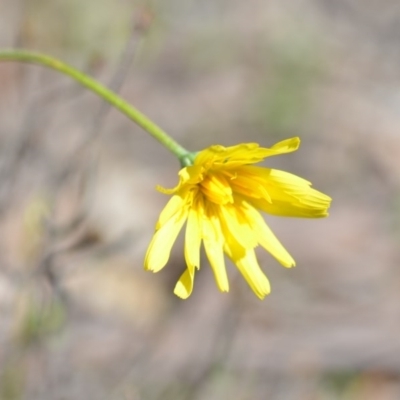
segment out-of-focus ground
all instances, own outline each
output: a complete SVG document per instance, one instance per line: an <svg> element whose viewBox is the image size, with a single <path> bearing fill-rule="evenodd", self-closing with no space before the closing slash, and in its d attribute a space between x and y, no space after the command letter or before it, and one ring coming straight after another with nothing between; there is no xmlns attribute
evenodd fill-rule
<svg viewBox="0 0 400 400"><path fill-rule="evenodd" d="M86 71L120 93L189 149L198 150L215 143L231 145L241 142L258 142L267 147L284 138L300 135L303 144L297 153L269 160L267 164L287 170L311 180L316 188L334 197L329 219L319 220L265 218L297 261L296 269L285 270L265 252L259 251L260 263L272 282L272 293L261 303L231 265L229 270L231 289L228 294L219 294L205 258L196 279L194 293L188 301L179 300L171 292L184 267L182 243L176 243L168 266L156 276L143 271L143 258L157 218L168 197L155 191L155 185L174 186L179 166L173 156L128 119L70 80L41 67L1 62L0 68L0 400L196 399L269 400L400 400L400 195L400 3L394 0L201 0L118 1L104 0L5 0L0 3L0 47L20 47L49 53Z"/></svg>

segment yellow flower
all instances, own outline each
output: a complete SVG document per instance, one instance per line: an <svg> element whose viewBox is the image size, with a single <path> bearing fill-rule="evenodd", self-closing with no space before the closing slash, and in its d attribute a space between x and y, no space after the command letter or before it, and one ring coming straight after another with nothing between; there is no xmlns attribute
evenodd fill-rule
<svg viewBox="0 0 400 400"><path fill-rule="evenodd" d="M252 143L226 147L215 145L203 150L196 155L193 165L181 169L179 173L180 180L178 185L170 190L159 188L162 192L173 195L162 212L156 225L156 231L145 256L145 269L158 272L167 264L172 246L186 221L186 227L184 252L187 267L175 287L174 293L184 299L190 296L193 288L195 270L200 268L200 249L202 241L220 291L227 292L229 287L225 264L225 254L233 261L257 296L261 299L270 292L270 284L258 264L255 253L255 248L260 245L269 252L285 267L293 267L296 263L267 225L258 210L274 215L284 216L317 218L326 216L331 200L328 196L310 187L310 182L287 172L251 165L260 162L267 157L292 152L298 149L300 142L299 138L292 138L278 143L270 148L261 148L258 144Z"/></svg>

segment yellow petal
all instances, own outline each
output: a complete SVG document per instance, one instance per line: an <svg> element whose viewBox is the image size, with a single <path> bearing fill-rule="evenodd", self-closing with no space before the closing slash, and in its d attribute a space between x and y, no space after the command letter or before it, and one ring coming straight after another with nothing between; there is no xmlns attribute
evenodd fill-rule
<svg viewBox="0 0 400 400"><path fill-rule="evenodd" d="M224 170L236 168L243 165L252 164L260 162L265 158L265 151L266 149L260 148L258 144L254 143L249 143L247 144L242 144L226 148L224 152L220 152L217 156L215 156L212 164L212 168L216 170Z"/></svg>
<svg viewBox="0 0 400 400"><path fill-rule="evenodd" d="M257 143L245 143L237 145L228 147L218 146L213 146L209 148L209 152L213 154L214 160L214 164L219 165L225 167L231 166L231 164L236 162L243 163L243 162L247 163L256 158L260 158L257 155L261 149Z"/></svg>
<svg viewBox="0 0 400 400"><path fill-rule="evenodd" d="M265 296L269 294L271 290L269 281L259 266L255 255L254 250L247 250L245 257L233 261L234 262L242 274L249 285L257 296L262 300Z"/></svg>
<svg viewBox="0 0 400 400"><path fill-rule="evenodd" d="M186 185L194 185L198 183L203 179L203 175L204 167L200 165L198 166L191 166L183 168L179 171L179 175L180 179L178 184L175 188L168 189L161 186L157 186L157 190L165 194L174 194L184 188L188 189Z"/></svg>
<svg viewBox="0 0 400 400"><path fill-rule="evenodd" d="M226 147L219 145L214 145L207 148L198 153L195 159L194 165L203 165L207 169L213 166L225 167L231 162L236 160L237 161L241 160L239 164L240 166L243 162L248 163L248 159L249 160L253 158L255 152L259 151L260 147L257 143L246 143L228 147ZM260 161L263 159L261 157Z"/></svg>
<svg viewBox="0 0 400 400"><path fill-rule="evenodd" d="M181 212L173 217L164 224L160 228L154 235L152 240L147 250L145 258L145 269L157 272L163 268L168 261L172 247L188 215L188 210L186 206Z"/></svg>
<svg viewBox="0 0 400 400"><path fill-rule="evenodd" d="M284 266L289 268L295 266L295 262L294 260L280 242L265 222L263 218L259 212L249 205L248 205L246 209L246 214L248 218L249 222L253 228L259 243L263 247Z"/></svg>
<svg viewBox="0 0 400 400"><path fill-rule="evenodd" d="M178 195L173 195L170 199L162 211L157 222L156 226L156 230L160 229L164 224L168 221L177 213L181 211L187 201L183 197Z"/></svg>
<svg viewBox="0 0 400 400"><path fill-rule="evenodd" d="M219 290L225 292L229 291L229 285L226 270L223 249L224 239L219 221L214 212L211 210L207 212L209 215L205 216L202 221L203 235L203 241L207 257L211 265Z"/></svg>
<svg viewBox="0 0 400 400"><path fill-rule="evenodd" d="M248 166L245 166L238 169L234 177L232 177L230 182L233 192L243 195L247 197L259 199L263 199L269 202L273 202L267 188L267 186L264 178L254 174L248 172Z"/></svg>
<svg viewBox="0 0 400 400"><path fill-rule="evenodd" d="M214 174L210 173L201 183L201 190L208 200L216 204L222 204L233 203L232 190L229 183L225 177L221 174Z"/></svg>
<svg viewBox="0 0 400 400"><path fill-rule="evenodd" d="M235 151L230 151L230 148L227 149L227 154L229 154L223 161L221 166L227 169L236 168L245 165L258 163L264 160L265 158L278 155L289 153L297 150L300 144L300 140L297 136L277 143L270 148L263 148L251 143L252 144L243 144L235 147Z"/></svg>
<svg viewBox="0 0 400 400"><path fill-rule="evenodd" d="M196 206L190 209L188 217L185 235L185 259L188 267L190 271L194 273L194 268L199 269L200 265L200 250L202 233L200 220L202 214L201 205L197 202Z"/></svg>
<svg viewBox="0 0 400 400"><path fill-rule="evenodd" d="M174 294L183 299L187 299L191 294L193 289L194 279L194 272L193 270L193 274L188 270L190 269L186 269L178 281L174 289Z"/></svg>
<svg viewBox="0 0 400 400"><path fill-rule="evenodd" d="M266 295L270 293L270 285L268 279L262 271L259 266L253 249L247 250L240 246L233 237L228 237L225 246L225 251L234 264L236 265L256 295L262 300Z"/></svg>
<svg viewBox="0 0 400 400"><path fill-rule="evenodd" d="M330 205L331 199L330 197L310 187L311 183L295 175L280 170L263 168L261 167L247 166L242 168L243 171L263 179L271 198L271 203L262 199L248 199L255 207L273 215L316 218L328 216L327 211Z"/></svg>
<svg viewBox="0 0 400 400"><path fill-rule="evenodd" d="M203 178L204 167L201 165L192 165L194 166L189 166L181 169L179 172L180 179L182 184L196 184L200 182Z"/></svg>
<svg viewBox="0 0 400 400"><path fill-rule="evenodd" d="M268 157L292 152L298 149L300 142L300 138L296 137L282 141L269 148L261 148L258 144L254 143L241 144L229 147L218 146L212 146L200 152L195 159L195 165L204 165L206 169L211 168L219 170L236 168L240 166L261 162L264 158Z"/></svg>
<svg viewBox="0 0 400 400"><path fill-rule="evenodd" d="M249 223L239 202L235 202L236 204L232 205L221 206L218 211L220 216L219 219L225 223L222 225L223 233L225 238L230 235L233 235L238 243L245 248L255 248L258 244L257 238L250 223Z"/></svg>
<svg viewBox="0 0 400 400"><path fill-rule="evenodd" d="M295 151L299 148L300 144L300 138L296 137L288 139L287 139L277 143L274 145L269 149L271 152L270 156L278 155L283 154L289 153Z"/></svg>

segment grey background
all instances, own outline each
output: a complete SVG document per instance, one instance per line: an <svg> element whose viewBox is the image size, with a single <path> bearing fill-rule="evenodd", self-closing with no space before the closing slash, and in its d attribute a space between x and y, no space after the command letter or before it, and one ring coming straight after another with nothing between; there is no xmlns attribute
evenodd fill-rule
<svg viewBox="0 0 400 400"><path fill-rule="evenodd" d="M0 398L9 400L30 399L148 399L391 400L400 398L400 297L399 293L400 173L400 3L387 0L248 0L162 0L152 2L120 0L4 0L0 2L0 48L19 47L49 53L81 69L114 88L191 151L215 144L231 145L241 142L257 142L266 147L287 137L300 136L303 142L299 151L264 163L308 178L316 188L334 197L329 219L317 220L265 218L298 263L296 269L286 270L262 250L258 258L272 285L272 293L261 303L230 264L230 294L219 294L205 257L190 300L180 301L171 292L184 267L182 240L175 244L169 265L157 275L143 271L143 258L158 215L168 198L154 190L157 183L170 188L176 183L179 165L172 155L125 117L68 79L44 68L13 63L0 63Z"/></svg>

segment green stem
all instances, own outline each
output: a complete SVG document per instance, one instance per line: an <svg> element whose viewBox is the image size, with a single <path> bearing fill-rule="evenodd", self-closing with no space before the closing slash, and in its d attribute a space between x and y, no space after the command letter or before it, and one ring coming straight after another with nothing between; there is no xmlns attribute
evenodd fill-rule
<svg viewBox="0 0 400 400"><path fill-rule="evenodd" d="M69 76L74 79L79 83L92 91L114 106L118 109L155 138L181 160L185 159L190 153L180 145L158 126L143 114L124 100L119 96L92 78L72 67L52 57L43 54L20 50L0 50L0 61L16 61L42 65L60 72Z"/></svg>

